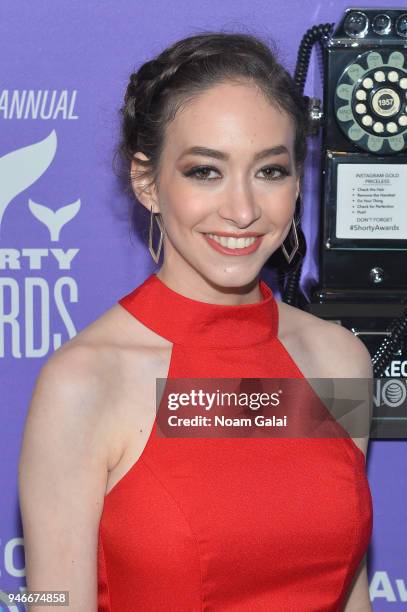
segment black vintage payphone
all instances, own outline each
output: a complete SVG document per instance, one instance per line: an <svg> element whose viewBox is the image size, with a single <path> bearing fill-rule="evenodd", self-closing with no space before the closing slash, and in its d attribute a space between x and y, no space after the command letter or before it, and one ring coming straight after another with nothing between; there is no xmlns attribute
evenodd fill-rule
<svg viewBox="0 0 407 612"><path fill-rule="evenodd" d="M323 128L323 205L321 253L321 298L326 301L338 299L345 292L362 299L402 299L407 296L407 209L406 205L407 185L407 50L407 13L394 10L348 10L343 19L325 45L324 106L327 110Z"/></svg>
<svg viewBox="0 0 407 612"><path fill-rule="evenodd" d="M371 352L376 376L393 376L389 369L394 360L407 363L407 355L405 347L407 326L407 10L348 8L338 26L323 24L311 28L305 35L300 46L295 77L298 86L303 93L312 47L318 41L322 54L324 95L322 102L314 98L308 98L314 134L322 128L319 282L312 292L311 302L301 307L323 318L334 320L350 329L363 340ZM289 303L298 303L300 267L287 279L282 291L283 299Z"/></svg>

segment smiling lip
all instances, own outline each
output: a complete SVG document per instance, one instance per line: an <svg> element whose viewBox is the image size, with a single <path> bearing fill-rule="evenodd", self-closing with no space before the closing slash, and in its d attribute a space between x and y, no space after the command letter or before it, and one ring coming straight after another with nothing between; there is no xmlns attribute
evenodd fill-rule
<svg viewBox="0 0 407 612"><path fill-rule="evenodd" d="M231 237L237 237L235 238L244 237L255 237L262 236L263 234L256 232L235 233L227 232L208 232L205 234L213 234L218 236Z"/></svg>
<svg viewBox="0 0 407 612"><path fill-rule="evenodd" d="M215 234L220 236L243 237L247 237L251 236L256 237L256 239L253 244L243 248L230 249L222 245L211 238L207 234L203 234L204 237L209 245L215 250L223 254L231 255L236 256L242 255L247 255L256 251L259 247L261 243L263 236L262 234L250 233L243 234L219 233Z"/></svg>

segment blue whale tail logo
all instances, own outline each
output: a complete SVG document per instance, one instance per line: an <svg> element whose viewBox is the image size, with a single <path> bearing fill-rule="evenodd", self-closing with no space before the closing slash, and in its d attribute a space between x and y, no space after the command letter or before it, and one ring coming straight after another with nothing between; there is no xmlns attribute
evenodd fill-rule
<svg viewBox="0 0 407 612"><path fill-rule="evenodd" d="M0 157L0 231L3 216L8 206L13 199L22 192L29 187L43 175L54 159L57 147L57 140L56 131L54 129L45 139L30 145L15 150Z"/></svg>
<svg viewBox="0 0 407 612"><path fill-rule="evenodd" d="M50 235L51 241L55 242L59 240L60 232L64 225L74 218L80 209L80 199L70 204L63 206L55 211L42 204L34 202L33 200L29 199L29 207L33 215L48 228Z"/></svg>

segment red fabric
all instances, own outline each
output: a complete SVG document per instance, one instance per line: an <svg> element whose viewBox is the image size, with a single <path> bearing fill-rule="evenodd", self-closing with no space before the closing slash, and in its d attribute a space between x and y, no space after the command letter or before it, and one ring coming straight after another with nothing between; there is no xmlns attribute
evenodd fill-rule
<svg viewBox="0 0 407 612"><path fill-rule="evenodd" d="M98 564L98 612L124 612L129 611L164 612L337 612L341 610L352 579L370 541L373 517L371 495L365 471L364 455L350 438L164 438L156 435L156 420L142 455L106 496L99 531ZM145 325L173 343L168 378L250 378L304 378L302 373L277 337L278 309L271 289L261 280L262 302L235 306L209 304L193 300L173 291L153 274L118 302Z"/></svg>

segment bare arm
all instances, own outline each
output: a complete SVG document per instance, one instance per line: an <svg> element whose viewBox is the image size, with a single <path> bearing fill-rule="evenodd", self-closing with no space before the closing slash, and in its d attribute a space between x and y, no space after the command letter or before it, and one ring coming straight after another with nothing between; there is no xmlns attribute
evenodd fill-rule
<svg viewBox="0 0 407 612"><path fill-rule="evenodd" d="M320 367L325 376L334 379L353 379L359 378L368 380L373 378L373 370L371 357L367 348L352 332L336 324L332 324L329 335L329 343L323 336L320 346L316 348L321 359ZM360 563L348 592L346 601L342 612L372 612L369 592L366 559L366 553ZM363 416L364 429L370 428L372 414L372 407L366 394L366 400L360 407L369 413ZM368 431L364 437L353 438L355 443L366 456L369 440ZM342 391L343 385L337 380L338 386ZM340 392L337 397L345 397ZM364 389L364 385L360 384L360 389ZM352 392L352 385L349 386ZM356 384L354 388L359 388Z"/></svg>
<svg viewBox="0 0 407 612"><path fill-rule="evenodd" d="M367 555L365 554L361 561L349 590L347 598L343 612L372 612L372 607L370 599L366 561ZM349 377L369 379L373 378L373 370L371 358L367 349L360 340L354 337L355 342L351 339L349 346L350 366L346 366L352 369L352 374L349 373ZM366 456L368 447L369 438L367 434L365 437L353 439ZM371 423L371 411L369 417L369 423Z"/></svg>
<svg viewBox="0 0 407 612"><path fill-rule="evenodd" d="M372 608L369 593L368 580L366 562L366 554L362 560L356 573L350 588L343 612L371 612Z"/></svg>
<svg viewBox="0 0 407 612"><path fill-rule="evenodd" d="M75 346L66 350L57 351L42 368L34 390L26 421L19 465L19 495L24 537L27 583L27 590L68 590L70 599L69 611L96 610L96 562L98 529L105 491L107 472L107 462L100 406L103 398L103 383L95 368L96 357L94 350L83 346ZM47 611L61 608L36 606L34 612Z"/></svg>
<svg viewBox="0 0 407 612"><path fill-rule="evenodd" d="M338 398L347 398L360 401L359 405L350 412L349 432L357 446L367 455L373 408L372 386L373 372L373 367L370 354L363 342L350 331L344 328L340 328L337 340L337 358L334 364L334 370L331 375L336 378L336 383L338 390L336 394ZM354 437L360 432L360 436ZM355 422L352 428L352 421ZM341 378L345 379L342 383Z"/></svg>

